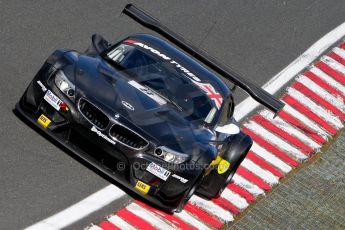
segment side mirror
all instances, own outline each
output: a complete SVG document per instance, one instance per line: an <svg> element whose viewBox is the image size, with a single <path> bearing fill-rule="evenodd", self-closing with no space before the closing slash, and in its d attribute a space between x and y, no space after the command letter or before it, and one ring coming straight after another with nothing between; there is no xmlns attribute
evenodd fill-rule
<svg viewBox="0 0 345 230"><path fill-rule="evenodd" d="M91 38L92 42L92 43L88 49L87 49L86 53L91 54L96 54L96 55L101 53L107 49L110 45L108 41L104 39L101 35L97 34L93 34Z"/></svg>
<svg viewBox="0 0 345 230"><path fill-rule="evenodd" d="M240 133L240 127L235 124L231 123L223 126L219 126L214 130L221 133L223 133L233 135Z"/></svg>

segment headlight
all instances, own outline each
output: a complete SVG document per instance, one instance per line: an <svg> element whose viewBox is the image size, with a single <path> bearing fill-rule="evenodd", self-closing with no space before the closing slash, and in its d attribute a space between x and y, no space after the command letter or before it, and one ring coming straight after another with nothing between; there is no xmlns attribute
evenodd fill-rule
<svg viewBox="0 0 345 230"><path fill-rule="evenodd" d="M164 146L160 146L155 149L154 154L159 157L170 163L179 164L184 162L188 160L189 156L189 155L177 152Z"/></svg>
<svg viewBox="0 0 345 230"><path fill-rule="evenodd" d="M72 100L76 99L75 98L75 85L69 81L67 77L66 76L63 71L60 70L56 73L55 78L55 83L56 85L66 96Z"/></svg>

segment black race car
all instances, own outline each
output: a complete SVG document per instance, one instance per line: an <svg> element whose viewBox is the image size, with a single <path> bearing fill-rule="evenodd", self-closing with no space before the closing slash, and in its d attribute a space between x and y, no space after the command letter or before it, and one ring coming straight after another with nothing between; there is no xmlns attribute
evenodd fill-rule
<svg viewBox="0 0 345 230"><path fill-rule="evenodd" d="M60 49L55 51L45 62L16 105L16 110L31 123L37 126L42 132L61 144L96 168L154 204L167 211L180 211L194 192L208 199L219 196L246 155L252 144L251 138L240 130L233 117L234 103L231 90L217 74L229 80L246 91L257 100L276 113L282 108L283 104L264 91L239 76L187 42L141 10L130 4L124 8L123 12L138 22L164 36L177 47L153 35L141 34L130 36L114 44L110 44L99 35L93 35L91 46L83 53L72 50Z"/></svg>

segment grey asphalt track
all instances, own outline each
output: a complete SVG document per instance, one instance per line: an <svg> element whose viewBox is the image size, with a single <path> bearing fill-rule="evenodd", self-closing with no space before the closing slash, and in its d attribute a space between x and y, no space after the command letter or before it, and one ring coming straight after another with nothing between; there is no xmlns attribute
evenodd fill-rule
<svg viewBox="0 0 345 230"><path fill-rule="evenodd" d="M1 102L0 113L0 229L19 229L32 224L53 214L77 202L110 183L48 141L26 125L13 114L12 109L30 81L48 55L57 48L71 48L84 51L90 43L90 36L96 32L113 41L133 33L148 31L124 16L120 17L120 12L127 1L102 1L90 0L60 1L34 1L0 0L0 98ZM310 0L277 1L269 0L255 0L208 1L134 1L138 5L191 41L256 83L262 85L297 57L322 36L344 21L345 9L345 2L341 0L320 1ZM73 228L83 228L88 220L97 221L97 217L110 212L104 210L84 221L78 222ZM129 198L125 198L111 207L112 211L127 202ZM239 92L235 94L238 103L246 97L245 93Z"/></svg>

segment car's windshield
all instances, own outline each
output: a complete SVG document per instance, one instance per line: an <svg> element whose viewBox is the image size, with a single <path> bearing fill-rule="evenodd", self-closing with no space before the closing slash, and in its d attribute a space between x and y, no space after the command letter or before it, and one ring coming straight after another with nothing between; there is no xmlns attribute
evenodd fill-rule
<svg viewBox="0 0 345 230"><path fill-rule="evenodd" d="M182 112L187 119L195 121L196 120L201 120L207 123L212 123L216 115L219 111L216 106L213 100L209 98L203 89L191 81L184 68L176 68L176 65L171 64L171 61L167 61L167 57L156 50L150 50L151 52L128 43L123 43L109 50L103 57L113 63L115 67L122 69L136 81L143 85L165 99Z"/></svg>

